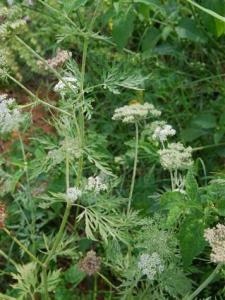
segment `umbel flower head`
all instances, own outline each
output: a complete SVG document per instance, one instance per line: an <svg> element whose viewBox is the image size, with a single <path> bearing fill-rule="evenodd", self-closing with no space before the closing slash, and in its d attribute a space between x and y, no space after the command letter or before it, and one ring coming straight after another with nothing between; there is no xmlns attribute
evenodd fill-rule
<svg viewBox="0 0 225 300"><path fill-rule="evenodd" d="M221 224L217 224L214 228L205 230L204 235L205 238L209 243L212 249L212 252L210 256L212 262L219 263L225 263L225 226Z"/></svg>
<svg viewBox="0 0 225 300"><path fill-rule="evenodd" d="M158 253L155 252L151 254L153 255L146 254L142 254L139 259L138 266L142 274L142 275L146 275L149 280L153 280L157 274L159 274L163 272L164 270L164 266L160 257Z"/></svg>
<svg viewBox="0 0 225 300"><path fill-rule="evenodd" d="M100 270L101 262L101 258L97 256L96 257L96 252L92 250L89 250L86 255L79 263L79 269L84 272L88 274L90 276L96 273Z"/></svg>
<svg viewBox="0 0 225 300"><path fill-rule="evenodd" d="M47 60L48 65L53 68L56 69L62 67L65 63L67 61L71 58L72 54L71 52L64 50L58 49L55 57L52 58ZM48 70L48 68L42 61L38 61L38 65L46 70Z"/></svg>
<svg viewBox="0 0 225 300"><path fill-rule="evenodd" d="M67 200L71 202L72 203L74 203L77 199L81 197L82 193L81 190L76 187L71 187L67 189L67 193L66 194Z"/></svg>
<svg viewBox="0 0 225 300"><path fill-rule="evenodd" d="M104 180L102 176L92 176L90 177L89 177L87 182L86 189L88 191L95 191L93 192L98 193L102 191L106 191L107 190L107 186L104 182Z"/></svg>
<svg viewBox="0 0 225 300"><path fill-rule="evenodd" d="M54 91L59 93L63 95L64 95L68 92L68 88L69 85L74 92L78 92L78 82L77 77L76 79L73 75L63 76L64 81L66 81L68 85L66 87L66 85L63 81L59 80L59 82L55 85L54 90Z"/></svg>
<svg viewBox="0 0 225 300"><path fill-rule="evenodd" d="M193 162L192 159L192 148L190 147L185 148L183 144L181 143L172 143L168 145L168 148L160 150L158 152L160 156L160 162L163 168L165 169L172 170L176 170L181 169L179 170L187 169L191 166Z"/></svg>
<svg viewBox="0 0 225 300"><path fill-rule="evenodd" d="M2 94L1 96L0 94L0 133L8 133L14 130L17 130L19 126L23 121L24 117L16 106L16 103L14 98L9 98L6 94Z"/></svg>
<svg viewBox="0 0 225 300"><path fill-rule="evenodd" d="M157 140L161 142L161 143L165 142L168 138L169 136L173 136L177 133L176 132L171 125L165 123L167 122L163 121L156 121L151 124L152 138L152 139L157 141Z"/></svg>
<svg viewBox="0 0 225 300"><path fill-rule="evenodd" d="M124 106L116 109L112 118L114 120L122 120L122 122L127 123L135 123L142 120L146 119L151 116L156 117L160 116L161 112L155 108L153 104L146 103L142 104L138 103L134 103L134 104Z"/></svg>

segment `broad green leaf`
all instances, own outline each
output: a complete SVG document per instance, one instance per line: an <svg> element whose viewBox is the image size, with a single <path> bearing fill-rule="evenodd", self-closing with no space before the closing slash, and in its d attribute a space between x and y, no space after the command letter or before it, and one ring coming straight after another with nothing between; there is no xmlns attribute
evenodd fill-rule
<svg viewBox="0 0 225 300"><path fill-rule="evenodd" d="M176 31L178 35L180 38L185 39L198 43L205 43L207 40L203 32L197 27L195 22L191 19L189 18L183 18L180 22L176 28Z"/></svg>
<svg viewBox="0 0 225 300"><path fill-rule="evenodd" d="M203 221L200 216L190 216L185 219L185 220L180 229L179 236L180 245L184 266L187 267L191 264L193 259L202 252L204 248L206 243L203 235L204 233L204 225Z"/></svg>
<svg viewBox="0 0 225 300"><path fill-rule="evenodd" d="M199 128L206 129L215 128L217 124L216 119L216 118L213 114L209 113L201 113L192 119L191 124L195 125L197 127L201 127Z"/></svg>
<svg viewBox="0 0 225 300"><path fill-rule="evenodd" d="M206 133L206 131L202 130L204 129L193 127L195 128L189 127L190 128L186 128L181 131L181 136L183 141L184 140L186 142L191 142L195 140L203 135L207 134Z"/></svg>
<svg viewBox="0 0 225 300"><path fill-rule="evenodd" d="M203 11L201 14L202 20L204 24L208 31L209 31L213 34L218 37L225 33L225 22L222 21L208 14L205 14ZM203 3L204 7L205 7L214 11L222 15L225 15L225 4L224 0L214 0L213 2L210 0L204 0Z"/></svg>
<svg viewBox="0 0 225 300"><path fill-rule="evenodd" d="M225 22L225 17L224 17L210 9L208 9L198 4L194 1L190 0L187 0L187 1L195 6L201 10L217 19L223 22Z"/></svg>
<svg viewBox="0 0 225 300"><path fill-rule="evenodd" d="M130 10L125 14L121 14L114 20L112 34L113 39L116 43L117 44L119 49L123 49L126 45L128 41L132 34L134 26L134 22L135 16L132 10Z"/></svg>
<svg viewBox="0 0 225 300"><path fill-rule="evenodd" d="M66 281L73 284L74 286L74 287L78 285L85 277L86 276L85 273L79 270L77 265L73 265L64 273L65 279Z"/></svg>
<svg viewBox="0 0 225 300"><path fill-rule="evenodd" d="M150 7L153 11L157 10L161 10L162 9L162 5L160 1L158 0L134 0L134 3L139 3L144 4Z"/></svg>
<svg viewBox="0 0 225 300"><path fill-rule="evenodd" d="M194 201L197 199L198 189L198 185L196 180L193 174L193 171L190 169L187 174L185 181L185 185L186 191L190 199Z"/></svg>
<svg viewBox="0 0 225 300"><path fill-rule="evenodd" d="M146 33L142 42L142 46L141 44L142 50L143 52L150 51L156 45L160 38L161 34L160 30L154 27L150 28L149 28Z"/></svg>

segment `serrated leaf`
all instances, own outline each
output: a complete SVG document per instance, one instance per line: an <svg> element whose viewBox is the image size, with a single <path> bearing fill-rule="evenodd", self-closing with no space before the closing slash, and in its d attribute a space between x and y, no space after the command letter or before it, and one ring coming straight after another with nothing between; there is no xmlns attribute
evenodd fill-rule
<svg viewBox="0 0 225 300"><path fill-rule="evenodd" d="M197 199L198 189L198 184L195 178L192 170L190 169L187 174L186 178L185 179L185 186L187 194L191 200L195 200Z"/></svg>
<svg viewBox="0 0 225 300"><path fill-rule="evenodd" d="M205 36L201 30L197 27L195 22L192 19L188 18L183 18L180 22L176 28L176 31L179 37L183 39L187 39L193 42L201 43L205 43L207 40Z"/></svg>
<svg viewBox="0 0 225 300"><path fill-rule="evenodd" d="M84 272L80 271L77 265L73 265L64 273L65 279L66 281L73 284L75 288L85 277L86 276Z"/></svg>
<svg viewBox="0 0 225 300"><path fill-rule="evenodd" d="M181 226L179 234L180 247L183 260L184 266L187 267L191 264L194 258L202 252L204 248L206 243L203 235L204 233L204 225L203 220L199 217L201 216L191 216L186 218L184 222Z"/></svg>
<svg viewBox="0 0 225 300"><path fill-rule="evenodd" d="M117 17L114 22L113 26L112 35L113 39L117 45L119 49L123 49L126 45L133 31L134 25L135 16L132 10L130 10L125 14L123 13L118 16Z"/></svg>

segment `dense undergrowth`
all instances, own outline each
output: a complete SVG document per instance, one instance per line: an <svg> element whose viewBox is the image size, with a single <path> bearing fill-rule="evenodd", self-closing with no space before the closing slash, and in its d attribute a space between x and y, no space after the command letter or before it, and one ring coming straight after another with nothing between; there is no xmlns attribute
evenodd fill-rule
<svg viewBox="0 0 225 300"><path fill-rule="evenodd" d="M53 299L138 299L224 299L225 228L223 224L225 213L225 105L224 64L225 4L223 0L136 0L130 1L90 0L42 0L6 1L0 0L0 194L1 198L0 207L0 300Z"/></svg>

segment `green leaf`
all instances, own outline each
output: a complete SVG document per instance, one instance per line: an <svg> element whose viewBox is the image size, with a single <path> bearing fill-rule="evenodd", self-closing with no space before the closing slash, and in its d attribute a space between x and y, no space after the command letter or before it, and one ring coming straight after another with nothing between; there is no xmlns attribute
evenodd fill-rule
<svg viewBox="0 0 225 300"><path fill-rule="evenodd" d="M154 47L155 47L160 38L161 34L160 30L154 27L148 29L145 35L141 45L142 49L143 52L148 51L149 51Z"/></svg>
<svg viewBox="0 0 225 300"><path fill-rule="evenodd" d="M185 204L184 205L185 196L179 192L167 192L163 194L160 199L160 204L162 209L167 211L167 225L170 227L177 223L180 217L183 212Z"/></svg>
<svg viewBox="0 0 225 300"><path fill-rule="evenodd" d="M72 283L74 286L75 288L85 277L86 276L84 272L82 272L79 270L77 265L73 265L64 273L65 279L68 283Z"/></svg>
<svg viewBox="0 0 225 300"><path fill-rule="evenodd" d="M183 39L187 39L193 42L200 43L205 43L207 40L205 36L201 30L197 27L195 22L192 19L188 18L183 18L180 22L176 28L176 31L179 37Z"/></svg>
<svg viewBox="0 0 225 300"><path fill-rule="evenodd" d="M204 233L204 225L203 221L200 216L190 216L185 219L185 220L180 229L179 236L180 245L184 266L187 267L191 264L193 259L202 252L204 248L206 243L203 235Z"/></svg>
<svg viewBox="0 0 225 300"><path fill-rule="evenodd" d="M186 191L191 200L195 200L197 199L198 189L198 185L193 173L193 170L190 169L187 174L185 181L185 183Z"/></svg>
<svg viewBox="0 0 225 300"><path fill-rule="evenodd" d="M77 10L78 9L82 6L84 6L87 2L87 0L74 0L76 1L72 0L74 1L63 1L63 7L66 12L69 13L73 10Z"/></svg>
<svg viewBox="0 0 225 300"><path fill-rule="evenodd" d="M208 9L198 4L194 1L190 0L187 0L187 1L195 6L201 10L217 19L223 22L225 22L225 17L224 17L210 9Z"/></svg>
<svg viewBox="0 0 225 300"><path fill-rule="evenodd" d="M148 6L154 11L157 9L157 10L161 10L162 9L162 5L160 1L158 0L134 0L134 3L139 3L144 4Z"/></svg>
<svg viewBox="0 0 225 300"><path fill-rule="evenodd" d="M119 49L123 49L126 45L133 32L135 16L132 10L130 10L125 14L123 13L118 16L114 21L113 27L112 34L113 39L118 46Z"/></svg>
<svg viewBox="0 0 225 300"><path fill-rule="evenodd" d="M195 127L199 127L203 129L208 129L215 128L217 124L216 119L216 118L213 114L209 113L202 113L196 116L192 119L191 124L197 126Z"/></svg>

